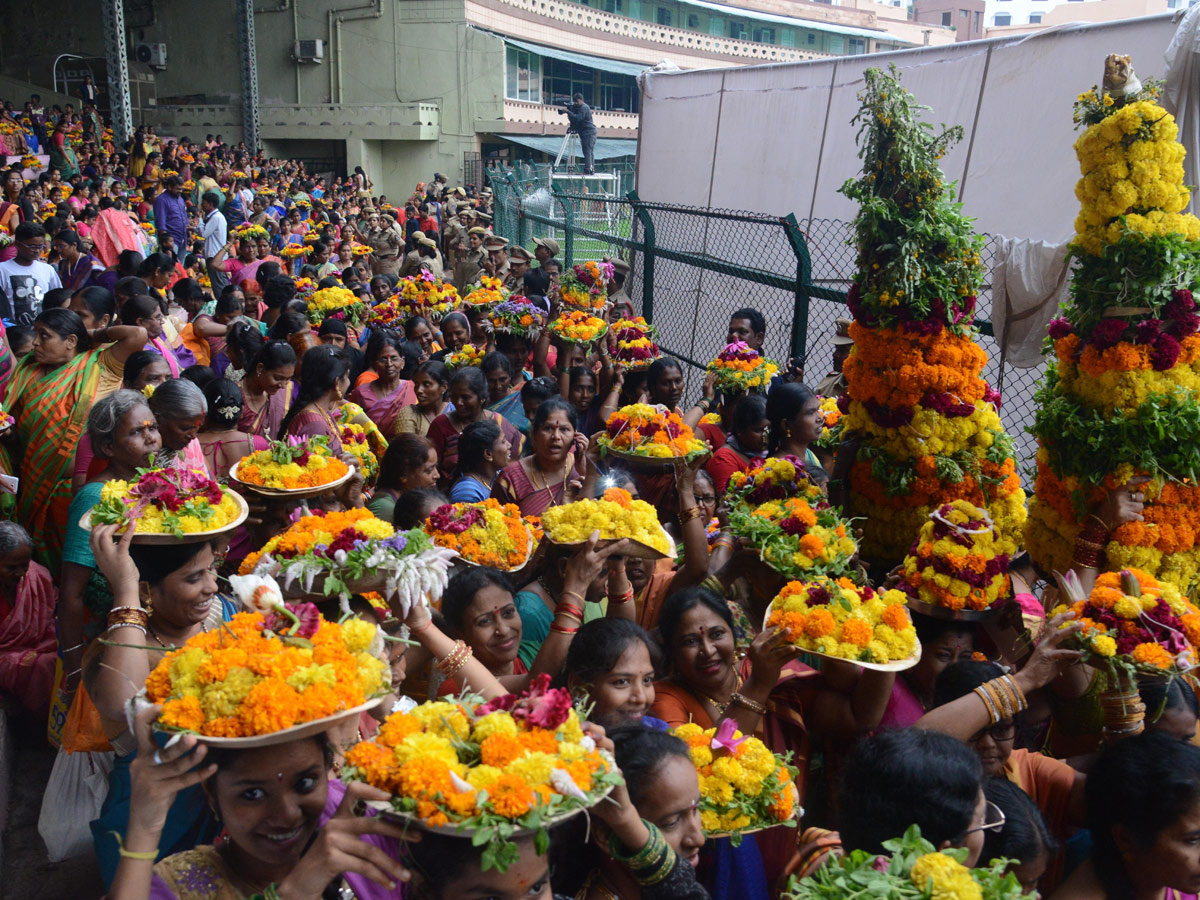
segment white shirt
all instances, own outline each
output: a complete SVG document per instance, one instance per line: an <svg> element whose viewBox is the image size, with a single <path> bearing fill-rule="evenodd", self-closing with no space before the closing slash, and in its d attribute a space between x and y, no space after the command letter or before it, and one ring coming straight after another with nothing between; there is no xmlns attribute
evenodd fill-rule
<svg viewBox="0 0 1200 900"><path fill-rule="evenodd" d="M42 310L42 304L45 292L62 287L58 273L54 267L37 259L27 266L23 266L14 258L0 264L0 287L6 298L0 305L0 314L6 320L19 325L30 326Z"/></svg>
<svg viewBox="0 0 1200 900"><path fill-rule="evenodd" d="M204 239L203 254L206 260L210 260L217 255L227 242L227 226L225 218L219 210L213 210L206 217L203 223L202 234Z"/></svg>

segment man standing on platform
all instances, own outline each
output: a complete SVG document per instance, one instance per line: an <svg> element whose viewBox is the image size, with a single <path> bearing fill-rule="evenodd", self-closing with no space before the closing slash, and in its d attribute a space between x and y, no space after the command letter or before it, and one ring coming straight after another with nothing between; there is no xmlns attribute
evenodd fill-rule
<svg viewBox="0 0 1200 900"><path fill-rule="evenodd" d="M584 101L582 93L575 93L573 99L574 105L558 110L568 116L568 134L574 132L579 135L584 159L584 173L588 175L594 174L594 153L597 131L590 108Z"/></svg>

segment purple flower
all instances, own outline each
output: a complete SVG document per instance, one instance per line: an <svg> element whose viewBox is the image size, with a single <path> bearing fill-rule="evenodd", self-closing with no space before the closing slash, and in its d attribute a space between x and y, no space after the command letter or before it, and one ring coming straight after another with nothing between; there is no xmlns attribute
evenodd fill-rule
<svg viewBox="0 0 1200 900"><path fill-rule="evenodd" d="M1156 371L1165 371L1171 369L1176 363L1181 349L1178 341L1170 335L1165 333L1159 335L1153 346L1151 357L1152 368Z"/></svg>
<svg viewBox="0 0 1200 900"><path fill-rule="evenodd" d="M1151 318L1137 323L1136 328L1136 342L1146 344L1153 344L1162 329L1163 324L1160 320Z"/></svg>
<svg viewBox="0 0 1200 900"><path fill-rule="evenodd" d="M1101 351L1112 347L1122 340L1127 329L1127 324L1124 320L1113 318L1101 320L1094 328L1088 341Z"/></svg>
<svg viewBox="0 0 1200 900"><path fill-rule="evenodd" d="M1069 320L1064 317L1059 316L1052 319L1048 328L1049 335L1051 339L1056 340L1069 336L1073 331L1073 327Z"/></svg>
<svg viewBox="0 0 1200 900"><path fill-rule="evenodd" d="M991 387L990 385L985 384L984 396L983 398L985 403L991 403L999 411L1002 401L1002 396L1000 391Z"/></svg>
<svg viewBox="0 0 1200 900"><path fill-rule="evenodd" d="M710 744L711 749L715 750L724 748L734 754L740 745L746 741L747 737L736 738L737 724L733 718L723 718Z"/></svg>

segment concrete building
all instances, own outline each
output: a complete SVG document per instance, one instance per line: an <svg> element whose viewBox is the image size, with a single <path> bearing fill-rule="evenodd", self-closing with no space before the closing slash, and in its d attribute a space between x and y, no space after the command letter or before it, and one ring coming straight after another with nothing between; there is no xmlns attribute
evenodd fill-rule
<svg viewBox="0 0 1200 900"><path fill-rule="evenodd" d="M980 39L984 36L984 29L986 22L986 7L985 0L914 0L912 9L915 21L925 24L954 29L956 42Z"/></svg>
<svg viewBox="0 0 1200 900"><path fill-rule="evenodd" d="M254 9L261 142L269 154L304 159L320 169L339 172L361 164L381 190L395 197L439 170L457 182L468 160L504 152L509 158L558 148L566 126L557 108L578 90L593 108L604 156L632 155L638 122L637 73L664 60L684 69L824 58L954 41L954 30L910 21L906 9L873 0L738 0L736 4L699 0L359 0L260 0ZM130 55L147 57L147 64L132 61L134 124L153 122L161 133L197 139L215 133L232 142L242 138L241 88L235 3L203 0L124 0ZM88 70L97 84L105 84L101 2L44 0L31 6L0 34L0 74L49 87L57 80L66 90ZM79 59L57 59L67 49Z"/></svg>
<svg viewBox="0 0 1200 900"><path fill-rule="evenodd" d="M987 0L987 10L985 14L987 37L1029 33L1045 28L1076 22L1106 22L1157 14L1179 9L1185 9L1200 0Z"/></svg>

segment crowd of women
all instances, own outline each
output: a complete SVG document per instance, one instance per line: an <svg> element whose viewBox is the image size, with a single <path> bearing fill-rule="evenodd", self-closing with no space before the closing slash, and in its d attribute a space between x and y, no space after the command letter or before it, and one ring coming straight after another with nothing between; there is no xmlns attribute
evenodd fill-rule
<svg viewBox="0 0 1200 900"><path fill-rule="evenodd" d="M465 286L492 275L555 315L559 308L557 243L541 239L533 254L490 235L489 192L436 177L394 206L362 171L333 180L219 141L162 140L147 128L121 149L90 112L28 107L4 120L54 151L46 173L16 162L0 180L0 284L8 302L0 343L0 385L10 426L0 437L8 519L0 523L0 685L10 709L50 720L50 736L66 750L109 760L108 792L90 832L112 898L389 897L765 898L853 849L877 853L915 823L935 846L965 848L968 864L1005 857L1026 891L1071 900L1183 900L1200 895L1200 758L1197 697L1188 681L1144 685L1146 733L1108 742L1093 675L1063 643L1077 626L1047 616L1032 566L1014 560L1014 584L1032 652L1001 646L972 623L912 613L923 654L900 674L801 656L786 631L757 627L783 581L728 533L722 497L730 477L766 455L794 456L823 489L835 464L817 448L825 422L818 398L793 371L762 392L722 397L709 377L693 404L682 364L666 355L635 371L615 362L609 337L588 346L494 332L476 309L359 330L337 316L314 325L297 282L346 287L368 308L395 295L399 278L424 272ZM251 516L230 542L134 546L113 527L81 528L107 480L130 480L149 465L198 469L225 483L233 463L279 439L322 436L339 455L346 422L361 425L381 466L371 482L361 472L310 506L366 509L402 529L418 528L440 505L496 498L530 516L616 486L652 504L679 547L673 560L625 557L622 544L546 548L518 579L482 566L455 575L434 612L418 603L403 621L419 645L389 651L396 693L422 700L471 688L490 696L521 690L546 672L589 710L593 739L612 750L627 785L593 809L592 831L558 828L548 854L524 837L514 866L485 871L470 839L407 831L361 810L380 791L337 779L345 743L329 732L262 749L217 750L189 735L162 748L151 731L154 709L128 719L127 704L168 650L227 621L235 611L224 577L292 522L298 503L251 497ZM805 814L800 828L770 828L739 842L705 835L698 816L702 784L675 726L728 722L791 758ZM641 401L678 412L715 452L662 474L609 466L591 438L616 408ZM1114 491L1093 514L1109 531L1141 513L1137 486ZM756 309L733 309L726 339L761 348L768 326ZM608 283L613 316L628 312L620 264ZM998 685L1013 702L998 718L978 688ZM479 363L448 369L444 359L472 344Z"/></svg>

